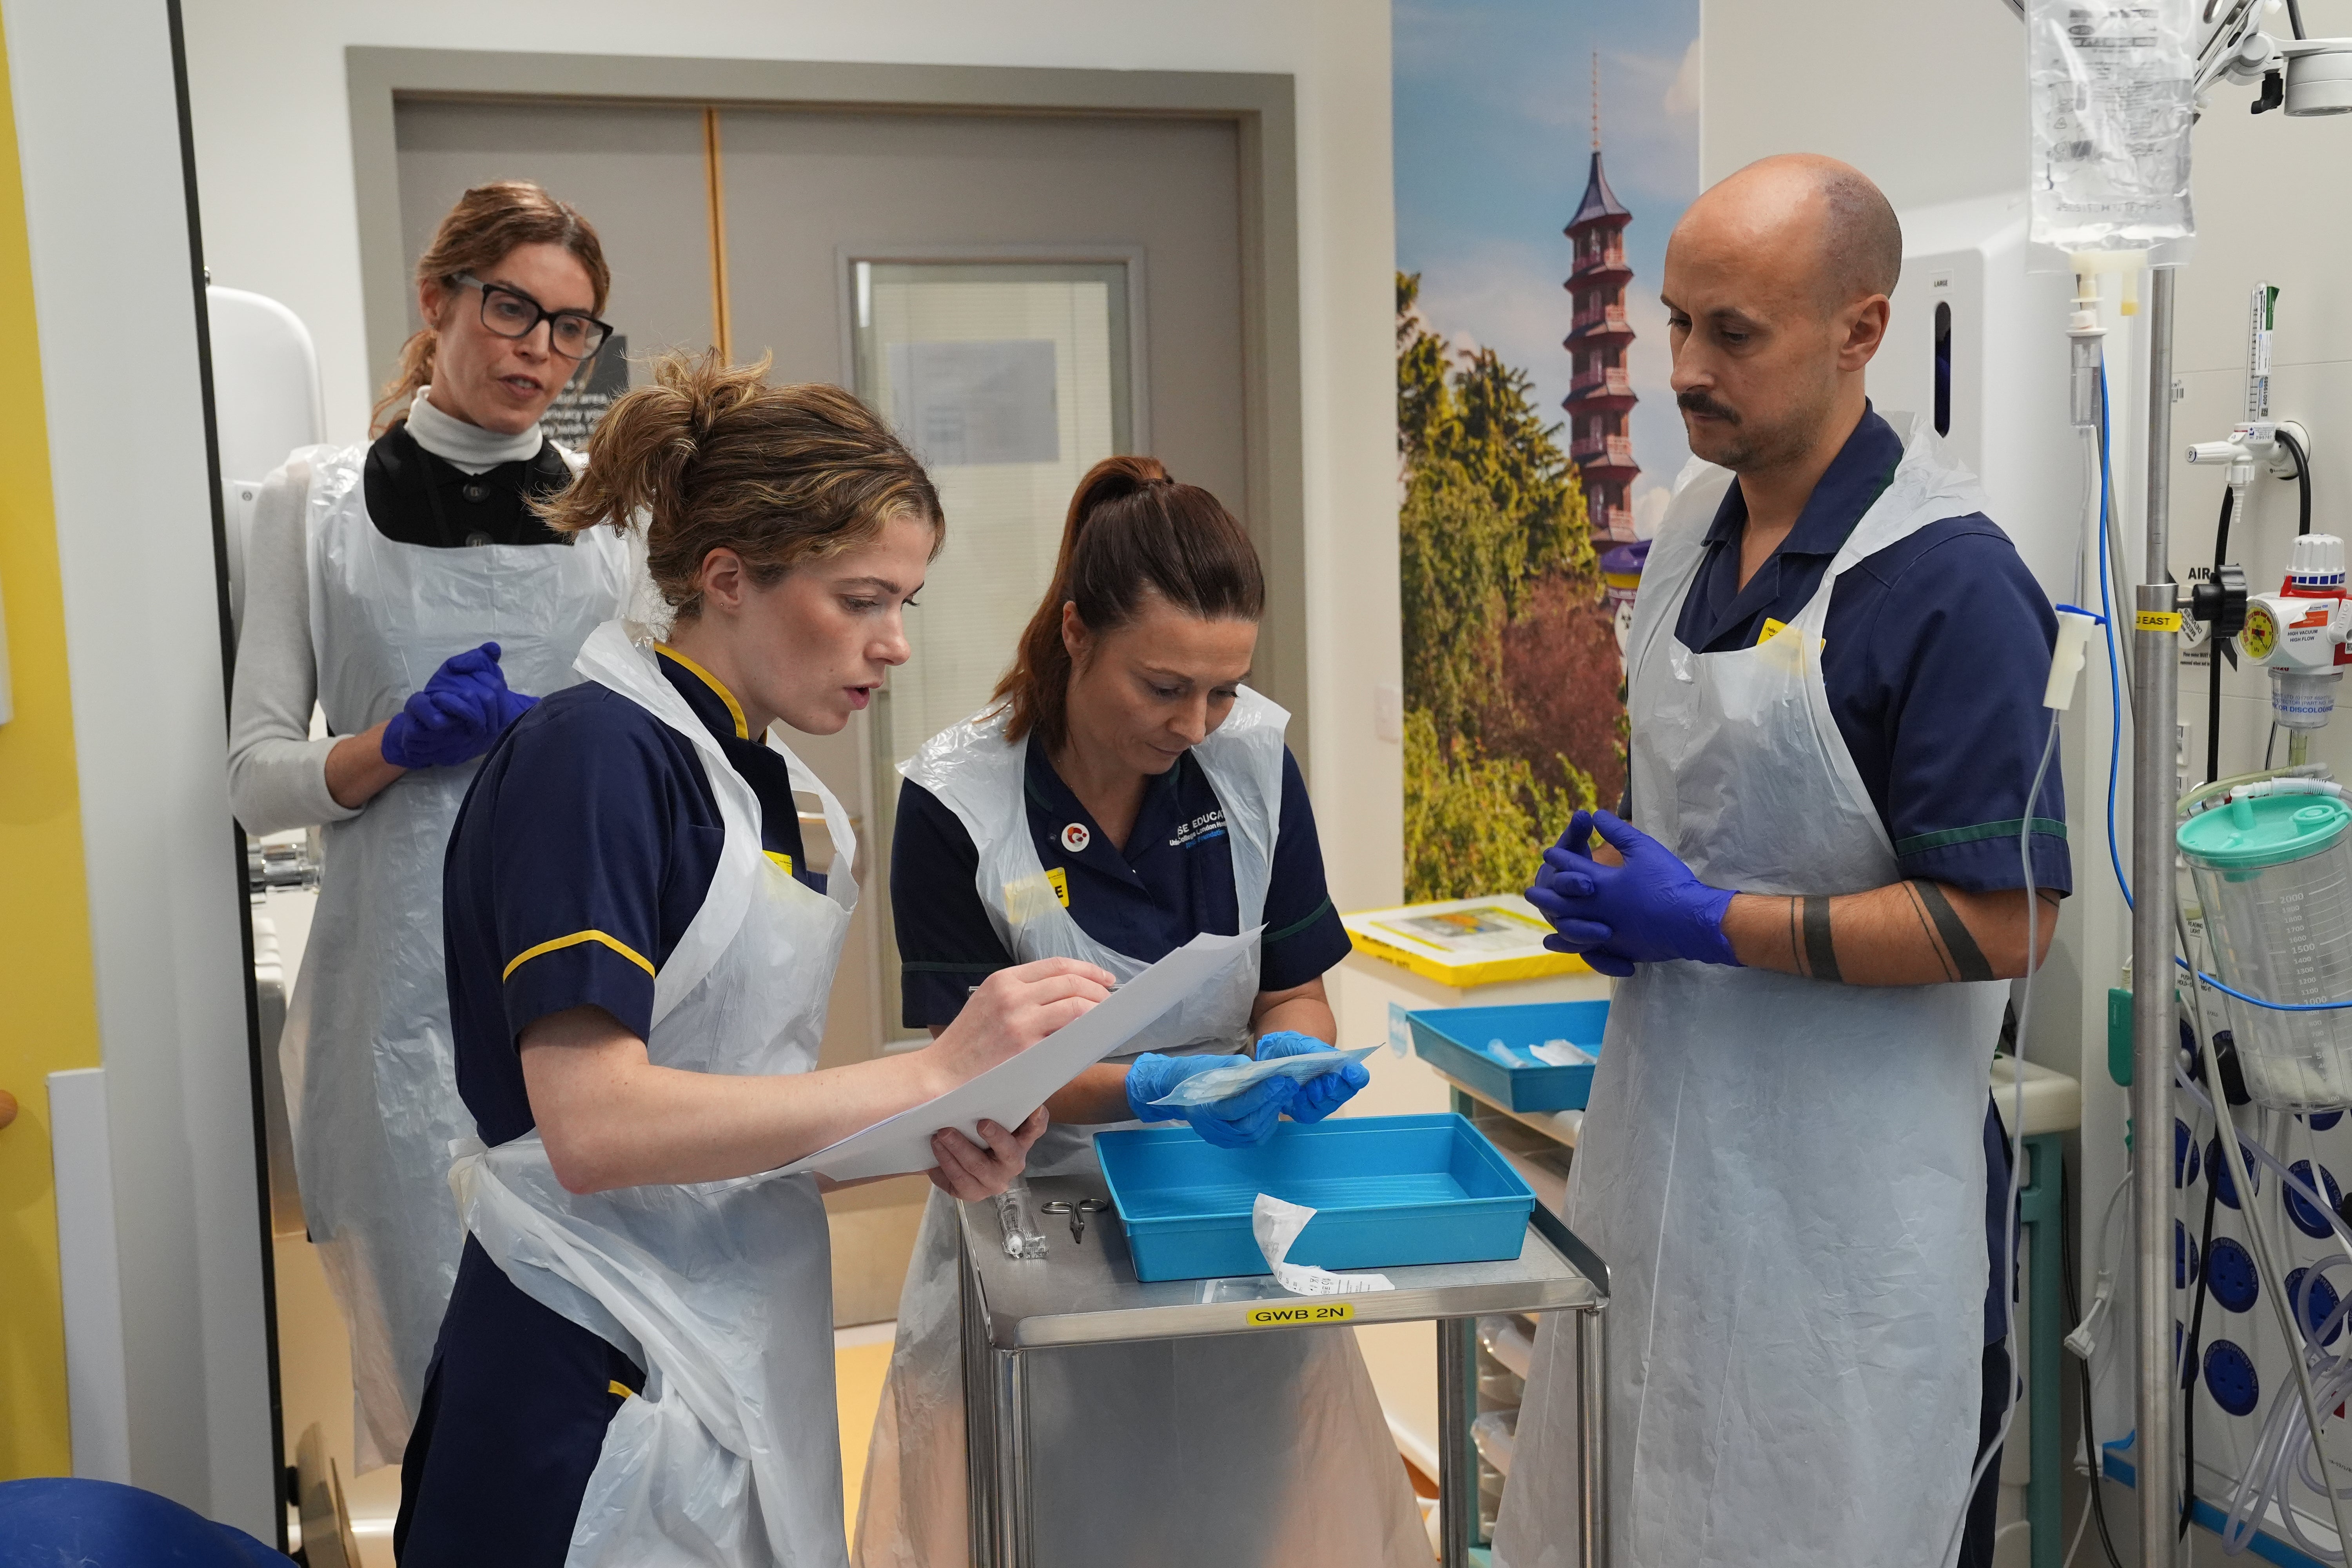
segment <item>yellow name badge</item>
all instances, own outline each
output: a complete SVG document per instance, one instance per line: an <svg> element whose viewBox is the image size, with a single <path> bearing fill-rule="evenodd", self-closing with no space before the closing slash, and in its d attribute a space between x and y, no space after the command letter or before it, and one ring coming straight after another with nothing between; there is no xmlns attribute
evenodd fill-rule
<svg viewBox="0 0 2352 1568"><path fill-rule="evenodd" d="M1047 868L1045 874L1061 906L1066 910L1070 906L1066 875L1064 868Z"/></svg>
<svg viewBox="0 0 2352 1568"><path fill-rule="evenodd" d="M1351 1302L1335 1302L1288 1304L1251 1309L1245 1315L1245 1322L1252 1327L1298 1326L1348 1321L1356 1315Z"/></svg>
<svg viewBox="0 0 2352 1568"><path fill-rule="evenodd" d="M1769 642L1787 627L1787 624L1776 618L1767 617L1759 632L1756 646L1760 647ZM1817 647L1825 647L1825 638L1817 640Z"/></svg>
<svg viewBox="0 0 2352 1568"><path fill-rule="evenodd" d="M774 851L765 851L767 858L787 875L791 875L793 870L793 859L789 854Z"/></svg>
<svg viewBox="0 0 2352 1568"><path fill-rule="evenodd" d="M2178 633L2182 629L2183 618L2179 612L2140 611L2136 613L2135 629L2140 631Z"/></svg>

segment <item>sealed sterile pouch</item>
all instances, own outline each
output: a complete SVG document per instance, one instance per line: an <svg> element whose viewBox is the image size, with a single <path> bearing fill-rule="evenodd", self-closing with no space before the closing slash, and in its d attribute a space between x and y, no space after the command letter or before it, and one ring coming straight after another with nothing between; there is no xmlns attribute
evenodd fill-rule
<svg viewBox="0 0 2352 1568"><path fill-rule="evenodd" d="M1303 1295L1329 1295L1390 1291L1396 1287L1383 1273L1339 1274L1314 1265L1299 1265L1287 1262L1288 1251L1318 1210L1260 1193L1254 1199L1252 1221L1254 1237L1277 1284L1288 1293Z"/></svg>
<svg viewBox="0 0 2352 1568"><path fill-rule="evenodd" d="M1300 1083L1339 1070L1350 1061L1362 1061L1379 1047L1349 1050L1316 1051L1257 1061L1245 1061L1192 1075L1181 1080L1166 1095L1149 1103L1155 1108L1184 1109L1228 1100L1267 1079L1282 1076Z"/></svg>
<svg viewBox="0 0 2352 1568"><path fill-rule="evenodd" d="M2029 49L2031 239L2073 252L2139 249L2194 237L2190 188L2190 136L2194 115L2197 14L2194 0L2026 0Z"/></svg>

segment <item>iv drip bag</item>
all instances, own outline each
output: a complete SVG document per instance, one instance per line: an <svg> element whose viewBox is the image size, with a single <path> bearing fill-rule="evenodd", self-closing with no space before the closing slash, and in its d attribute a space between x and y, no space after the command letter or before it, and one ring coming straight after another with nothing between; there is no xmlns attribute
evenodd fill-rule
<svg viewBox="0 0 2352 1568"><path fill-rule="evenodd" d="M2196 0L2028 0L2032 240L2073 252L2140 249L2193 237L2189 142L2194 111Z"/></svg>

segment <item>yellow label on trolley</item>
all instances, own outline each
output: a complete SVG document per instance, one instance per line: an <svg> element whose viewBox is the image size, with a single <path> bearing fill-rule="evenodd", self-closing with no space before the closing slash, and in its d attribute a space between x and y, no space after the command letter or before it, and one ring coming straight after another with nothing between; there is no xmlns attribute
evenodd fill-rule
<svg viewBox="0 0 2352 1568"><path fill-rule="evenodd" d="M2136 613L2135 629L2141 631L2179 633L2184 617L2178 612L2147 611L2144 610Z"/></svg>
<svg viewBox="0 0 2352 1568"><path fill-rule="evenodd" d="M1351 1320L1356 1314L1351 1302L1333 1302L1289 1304L1255 1308L1245 1313L1245 1323L1253 1327L1296 1326L1340 1322Z"/></svg>

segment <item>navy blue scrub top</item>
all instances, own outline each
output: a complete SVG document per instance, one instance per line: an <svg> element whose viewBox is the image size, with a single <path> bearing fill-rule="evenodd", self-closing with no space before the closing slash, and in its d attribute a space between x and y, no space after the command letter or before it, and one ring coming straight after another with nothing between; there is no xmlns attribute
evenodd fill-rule
<svg viewBox="0 0 2352 1568"><path fill-rule="evenodd" d="M1836 724L1894 845L1901 873L1979 892L2022 885L2018 843L2026 796L2047 736L2050 713L2041 706L2056 629L2053 609L2004 533L1980 512L1937 521L1856 563L1836 580L1823 630L1823 684ZM1679 641L1700 654L1748 647L1761 640L1768 622L1792 623L1814 595L1833 557L1891 479L1902 455L1901 437L1880 416L1868 411L1822 477L1789 536L1741 589L1738 572L1748 509L1736 482L1721 502L1675 629ZM2062 786L2055 759L2033 808L2032 851L2038 887L2072 891Z"/></svg>
<svg viewBox="0 0 2352 1568"><path fill-rule="evenodd" d="M1042 866L1061 872L1072 919L1092 939L1130 958L1153 963L1202 933L1234 934L1241 929L1238 900L1223 807L1192 752L1150 782L1124 849L1115 847L1034 743L1026 749L1027 823ZM968 994L986 975L1015 963L997 935L977 890L978 850L960 818L932 793L909 780L901 788L891 855L892 908L901 957L903 1020L911 1028L947 1025L957 1016ZM1306 984L1341 961L1351 944L1328 894L1312 806L1295 760L1286 748L1279 822L1264 916L1260 988L1276 992ZM1069 849L1063 835L1073 825L1085 829L1085 847Z"/></svg>
<svg viewBox="0 0 2352 1568"><path fill-rule="evenodd" d="M650 1033L655 978L702 903L718 864L725 828L694 742L632 700L593 681L551 693L515 723L484 761L455 824L445 867L445 949L458 1089L487 1145L525 1135L534 1125L522 1079L518 1038L530 1022L578 1005L598 1005L642 1040ZM786 761L749 734L740 706L723 686L684 657L664 647L658 665L759 798L762 847L795 876L821 892L824 879L807 869Z"/></svg>
<svg viewBox="0 0 2352 1568"><path fill-rule="evenodd" d="M2004 533L1980 512L1937 521L1849 567L1833 586L1822 635L1823 686L1835 722L1894 846L1901 877L1934 880L1970 891L2003 890L2024 885L2018 842L2051 717L2042 704L2056 629L2053 609ZM1891 479L1903 454L1901 436L1874 411L1867 411L1814 489L1790 532L1742 590L1738 576L1748 508L1736 482L1720 503L1675 633L1683 645L1703 654L1752 647L1765 637L1768 622L1792 623L1814 595L1835 554ZM1987 1343L2006 1334L2006 1142L1997 1111L1989 1111L1983 1130L1989 1179L1987 1223L1992 1277L1985 1312ZM2054 756L2035 806L2031 845L2036 886L2065 894L2073 887L2059 764Z"/></svg>
<svg viewBox="0 0 2352 1568"><path fill-rule="evenodd" d="M486 1143L504 1143L533 1128L520 1062L518 1037L530 1022L572 1006L597 1005L642 1039L650 1032L655 972L668 957L705 899L725 837L718 805L694 742L631 700L591 681L552 693L518 721L484 761L454 826L445 868L445 941L458 1089ZM410 1568L445 1568L491 1561L521 1568L559 1568L609 1421L644 1377L622 1352L521 1292L469 1237L405 1459L396 1549ZM787 763L752 738L732 694L686 658L665 648L657 664L758 797L763 848L813 888L824 882L806 869Z"/></svg>

